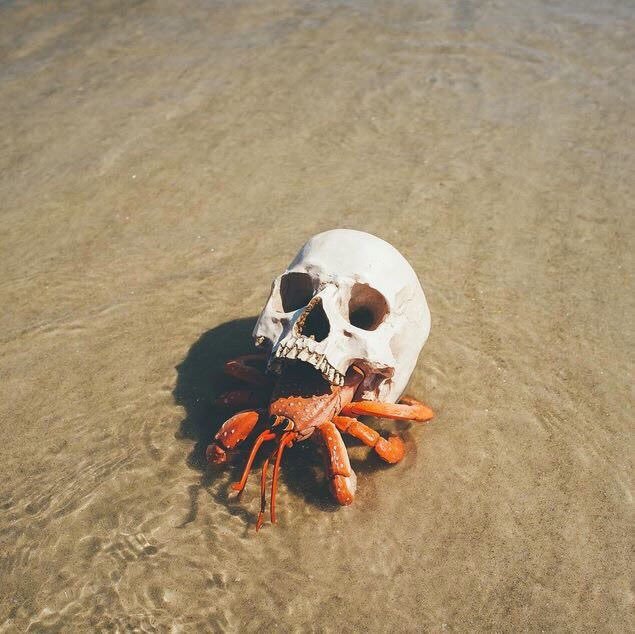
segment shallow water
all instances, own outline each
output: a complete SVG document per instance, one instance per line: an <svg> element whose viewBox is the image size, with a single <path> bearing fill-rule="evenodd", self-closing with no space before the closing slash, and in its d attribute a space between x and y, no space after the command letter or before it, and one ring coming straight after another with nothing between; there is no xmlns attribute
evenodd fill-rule
<svg viewBox="0 0 635 634"><path fill-rule="evenodd" d="M0 2L0 194L1 224L0 487L0 630L212 631L632 631L631 557L631 414L633 171L635 9L629 1L483 2L119 2L105 2ZM374 421L379 428L401 432L409 451L402 464L386 468L359 446L350 449L358 476L358 498L350 509L332 507L313 448L298 446L285 455L277 526L252 531L259 500L255 475L239 503L227 491L237 472L207 473L201 451L221 420L211 405L222 361L248 347L250 326L267 296L270 283L309 235L338 226L364 229L388 239L406 255L421 277L433 315L432 332L409 388L438 412L429 426Z"/></svg>

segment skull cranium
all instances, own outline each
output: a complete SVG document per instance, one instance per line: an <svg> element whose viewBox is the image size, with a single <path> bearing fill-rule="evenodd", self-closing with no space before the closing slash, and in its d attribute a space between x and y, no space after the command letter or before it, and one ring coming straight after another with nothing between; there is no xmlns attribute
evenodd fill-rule
<svg viewBox="0 0 635 634"><path fill-rule="evenodd" d="M312 364L332 384L342 385L349 369L356 365L365 375L358 391L358 398L394 402L400 397L412 374L420 351L428 336L430 328L430 315L425 296L415 272L402 255L390 244L368 233L343 228L317 234L305 244L285 271L274 280L270 296L256 324L253 334L257 346L270 350L269 369L274 372L280 372L286 360L297 360Z"/></svg>

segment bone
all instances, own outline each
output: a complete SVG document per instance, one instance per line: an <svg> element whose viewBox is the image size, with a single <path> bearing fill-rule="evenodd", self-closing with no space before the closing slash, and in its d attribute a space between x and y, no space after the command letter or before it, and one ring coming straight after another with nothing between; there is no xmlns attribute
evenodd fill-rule
<svg viewBox="0 0 635 634"><path fill-rule="evenodd" d="M296 344L298 351L307 348L311 361L327 379L341 386L345 376L334 368L346 369L356 362L363 362L367 372L359 393L364 399L395 402L406 387L430 328L430 315L422 288L413 269L396 249L381 239L364 232L336 229L314 236L300 250L293 262L293 271L307 274L314 280L317 293L312 301L320 301L330 328L320 342L301 333L301 328L289 332L286 327L294 318L294 314L281 312L280 282L274 284L270 297L260 316L254 332L256 337L265 336L275 350L285 336L289 350ZM370 331L356 322L353 314L342 315L340 307L346 305L350 308L352 300L355 307L371 312L378 321ZM329 362L313 361L312 354L329 350Z"/></svg>

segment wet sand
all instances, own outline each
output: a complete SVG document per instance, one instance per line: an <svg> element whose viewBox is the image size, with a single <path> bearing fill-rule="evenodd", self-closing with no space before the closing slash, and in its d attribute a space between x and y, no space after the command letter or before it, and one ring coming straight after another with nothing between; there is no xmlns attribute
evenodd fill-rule
<svg viewBox="0 0 635 634"><path fill-rule="evenodd" d="M0 299L2 303L0 361L0 631L216 631L243 632L632 631L632 526L633 169L635 9L628 1L372 3L358 2L104 2L0 2ZM239 502L227 490L239 467L216 475L204 470L202 449L222 420L210 402L223 384L218 371L226 357L249 348L249 329L266 298L270 283L309 235L334 226L362 229L384 237L403 252L420 275L432 311L433 327L409 390L433 406L438 416L427 426L371 420L377 428L402 434L409 452L401 464L386 468L359 446L350 449L359 487L354 506L338 510L329 501L319 459L311 446L293 448L285 457L279 500L279 525L252 530L259 501L256 475Z"/></svg>

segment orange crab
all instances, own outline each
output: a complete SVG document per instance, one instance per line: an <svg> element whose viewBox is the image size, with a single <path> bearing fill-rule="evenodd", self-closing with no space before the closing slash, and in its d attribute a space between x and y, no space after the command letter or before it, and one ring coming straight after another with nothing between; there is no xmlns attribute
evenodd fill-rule
<svg viewBox="0 0 635 634"><path fill-rule="evenodd" d="M350 505L353 501L356 488L356 480L341 433L349 434L374 450L380 458L389 463L397 463L404 457L405 449L402 439L394 434L385 439L379 433L357 419L358 415L366 415L421 422L429 421L433 416L433 410L412 397L402 397L399 403L388 403L356 399L356 393L364 378L363 370L354 365L347 371L341 386L326 380L322 374L306 362L287 361L278 377L272 377L265 372L267 357L264 353L243 356L226 363L225 370L227 374L244 382L251 387L229 391L219 398L219 404L227 408L240 411L225 422L206 451L208 463L220 465L227 461L227 452L234 449L251 435L256 437L240 480L231 486L239 493L243 491L255 458L263 442L275 441L275 448L263 463L261 478L261 505L255 530L262 526L265 517L267 473L269 464L274 461L271 491L270 510L271 522L276 523L275 503L281 461L285 448L312 436L323 447L325 464L332 495L340 505Z"/></svg>

